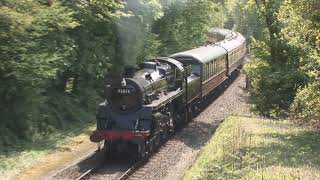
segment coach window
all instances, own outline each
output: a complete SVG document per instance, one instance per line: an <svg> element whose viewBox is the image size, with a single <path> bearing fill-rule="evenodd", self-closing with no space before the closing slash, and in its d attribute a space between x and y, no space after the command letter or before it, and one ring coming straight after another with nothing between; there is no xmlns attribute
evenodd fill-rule
<svg viewBox="0 0 320 180"><path fill-rule="evenodd" d="M212 62L212 76L214 76L214 59Z"/></svg>
<svg viewBox="0 0 320 180"><path fill-rule="evenodd" d="M207 78L207 67L205 63L204 68L204 80L208 79Z"/></svg>
<svg viewBox="0 0 320 180"><path fill-rule="evenodd" d="M201 72L200 74L201 70L201 65L199 64L191 64L192 73L197 76L200 76Z"/></svg>
<svg viewBox="0 0 320 180"><path fill-rule="evenodd" d="M207 64L204 64L204 80L208 79L207 78Z"/></svg>
<svg viewBox="0 0 320 180"><path fill-rule="evenodd" d="M211 61L210 64L209 69L210 67L210 77L214 76L213 75L212 66L212 62L214 61Z"/></svg>
<svg viewBox="0 0 320 180"><path fill-rule="evenodd" d="M217 74L217 61L218 63L217 58L214 63L214 67L215 65L214 70L215 74Z"/></svg>
<svg viewBox="0 0 320 180"><path fill-rule="evenodd" d="M212 61L210 61L209 66L209 78L213 77L212 76L212 70L211 69Z"/></svg>
<svg viewBox="0 0 320 180"><path fill-rule="evenodd" d="M207 65L207 79L209 79L210 75L209 76L210 70L209 65L210 67L210 62L208 62Z"/></svg>
<svg viewBox="0 0 320 180"><path fill-rule="evenodd" d="M223 71L225 69L225 65L223 60L223 56L221 59L221 63L222 69Z"/></svg>
<svg viewBox="0 0 320 180"><path fill-rule="evenodd" d="M208 75L209 77L208 78L212 77L211 76L211 60L208 64Z"/></svg>
<svg viewBox="0 0 320 180"><path fill-rule="evenodd" d="M211 78L210 77L210 63L209 61L207 65L208 67L208 74L207 72L208 76L207 79Z"/></svg>
<svg viewBox="0 0 320 180"><path fill-rule="evenodd" d="M206 79L206 72L207 68L206 70L206 64L204 64L204 68L203 77L205 81Z"/></svg>
<svg viewBox="0 0 320 180"><path fill-rule="evenodd" d="M222 57L221 60L222 65L222 69L225 70L226 68L225 67L226 65L225 64L224 57Z"/></svg>
<svg viewBox="0 0 320 180"><path fill-rule="evenodd" d="M219 59L216 59L216 74L220 73L219 72L219 65L220 67L219 63L220 63Z"/></svg>
<svg viewBox="0 0 320 180"><path fill-rule="evenodd" d="M209 65L210 67L210 62L208 62L207 65L207 79L209 79L210 75L210 69Z"/></svg>
<svg viewBox="0 0 320 180"><path fill-rule="evenodd" d="M211 75L210 74L210 63L212 62L208 62L208 79L209 79Z"/></svg>
<svg viewBox="0 0 320 180"><path fill-rule="evenodd" d="M209 77L209 63L207 63L206 66L206 81Z"/></svg>
<svg viewBox="0 0 320 180"><path fill-rule="evenodd" d="M216 63L216 58L213 62L213 68L214 76L216 73L215 69Z"/></svg>
<svg viewBox="0 0 320 180"><path fill-rule="evenodd" d="M211 65L211 62L208 62L208 80L211 76L211 67L210 69Z"/></svg>
<svg viewBox="0 0 320 180"><path fill-rule="evenodd" d="M220 64L219 66L220 61L219 57L217 60L216 58L216 74L220 73L219 72L219 68Z"/></svg>
<svg viewBox="0 0 320 180"><path fill-rule="evenodd" d="M202 77L204 81L205 79L205 70L206 72L205 63L203 66Z"/></svg>
<svg viewBox="0 0 320 180"><path fill-rule="evenodd" d="M224 68L223 58L221 56L220 61L220 73Z"/></svg>
<svg viewBox="0 0 320 180"><path fill-rule="evenodd" d="M213 77L214 75L214 59L211 63L211 71Z"/></svg>
<svg viewBox="0 0 320 180"><path fill-rule="evenodd" d="M206 63L206 81L208 78L208 63Z"/></svg>

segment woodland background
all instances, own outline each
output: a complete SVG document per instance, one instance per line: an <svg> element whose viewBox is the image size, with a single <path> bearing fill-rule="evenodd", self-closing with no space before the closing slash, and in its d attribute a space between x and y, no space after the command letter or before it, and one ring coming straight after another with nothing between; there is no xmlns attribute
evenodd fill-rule
<svg viewBox="0 0 320 180"><path fill-rule="evenodd" d="M213 27L221 27L236 30L247 37L249 50L252 60L243 68L250 81L253 109L256 113L276 118L288 118L300 124L306 124L320 128L320 2L316 0L162 0L1 0L0 5L0 146L13 146L22 141L33 141L58 130L65 130L73 128L75 124L93 122L97 104L103 99L104 81L106 77L119 73L125 65L134 64L156 56L164 56L203 45L206 40L206 32Z"/></svg>

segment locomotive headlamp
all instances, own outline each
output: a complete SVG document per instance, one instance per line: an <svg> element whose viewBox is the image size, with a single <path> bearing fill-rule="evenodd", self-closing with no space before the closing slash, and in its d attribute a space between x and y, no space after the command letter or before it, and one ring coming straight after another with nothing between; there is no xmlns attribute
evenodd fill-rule
<svg viewBox="0 0 320 180"><path fill-rule="evenodd" d="M92 135L90 136L90 140L93 142L98 143L102 141L103 139L103 138L99 133L98 131L94 131Z"/></svg>
<svg viewBox="0 0 320 180"><path fill-rule="evenodd" d="M121 86L124 87L126 87L126 80L123 78L121 82Z"/></svg>

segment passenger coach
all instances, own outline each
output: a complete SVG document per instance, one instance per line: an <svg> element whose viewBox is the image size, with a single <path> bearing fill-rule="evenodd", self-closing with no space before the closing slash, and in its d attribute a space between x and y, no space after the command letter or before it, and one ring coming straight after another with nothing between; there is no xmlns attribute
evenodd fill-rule
<svg viewBox="0 0 320 180"><path fill-rule="evenodd" d="M197 90L195 95L188 95L188 97L192 97L192 99L188 98L188 102L196 101L201 99L207 95L220 84L234 71L242 64L246 51L246 45L245 38L240 34L229 30L221 29L213 29L208 33L208 37L209 43L205 46L171 55L170 57L175 59L182 63L185 66L191 65L192 69L192 73L200 78L201 84Z"/></svg>

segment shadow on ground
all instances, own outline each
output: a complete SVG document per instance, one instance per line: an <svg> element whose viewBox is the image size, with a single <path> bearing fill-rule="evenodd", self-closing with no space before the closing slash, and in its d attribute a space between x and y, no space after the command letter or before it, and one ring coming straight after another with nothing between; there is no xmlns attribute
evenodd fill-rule
<svg viewBox="0 0 320 180"><path fill-rule="evenodd" d="M310 131L301 131L303 132L282 134L278 133L271 133L261 134L262 138L272 139L277 141L263 146L250 148L249 151L256 152L259 154L267 154L268 161L264 164L267 166L276 166L278 165L288 167L293 167L297 168L298 167L309 166L313 167L320 168L320 135L318 132Z"/></svg>
<svg viewBox="0 0 320 180"><path fill-rule="evenodd" d="M34 141L30 141L22 140L11 147L9 147L1 148L0 153L0 157L8 158L12 158L18 155L23 152L30 152L35 151L33 152L54 151L63 151L68 150L65 148L60 146L64 142L66 138L70 137L74 137L79 135L82 134L86 134L88 135L92 132L88 130L88 127L93 126L93 122L82 122L84 123L80 123L74 124L73 128L69 127L68 130L60 130L56 133L45 136L40 137L36 140Z"/></svg>

